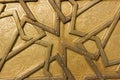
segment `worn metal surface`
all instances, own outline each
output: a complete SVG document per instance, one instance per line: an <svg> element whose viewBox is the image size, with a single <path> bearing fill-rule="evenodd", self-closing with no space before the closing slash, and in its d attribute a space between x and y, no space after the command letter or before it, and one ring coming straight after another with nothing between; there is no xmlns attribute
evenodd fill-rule
<svg viewBox="0 0 120 80"><path fill-rule="evenodd" d="M120 0L0 0L0 58L0 80L120 80L120 51L119 47L120 43L120 25L119 21L120 15Z"/></svg>

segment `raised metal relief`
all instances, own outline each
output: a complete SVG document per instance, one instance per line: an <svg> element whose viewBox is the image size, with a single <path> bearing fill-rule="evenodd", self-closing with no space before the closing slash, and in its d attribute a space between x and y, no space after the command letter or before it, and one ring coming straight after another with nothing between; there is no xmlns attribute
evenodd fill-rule
<svg viewBox="0 0 120 80"><path fill-rule="evenodd" d="M11 39L9 44L6 47L1 58L0 59L0 71L2 71L4 66L6 63L8 61L15 56L32 45L35 44L43 46L47 48L47 54L46 58L42 63L34 65L34 66L27 69L18 75L16 77L7 79L5 78L0 79L1 80L76 80L75 77L72 73L67 64L67 53L67 49L71 50L83 56L86 61L88 65L94 73L94 75L85 77L84 80L103 80L112 79L117 80L115 79L120 79L120 69L119 65L120 63L120 59L112 60L108 60L108 56L106 54L105 50L104 50L119 20L120 16L120 7L117 9L113 16L108 19L107 19L102 22L92 30L88 32L85 33L80 31L77 31L75 27L76 22L76 18L83 13L88 10L95 5L102 2L102 0L92 0L88 2L90 3L85 4L82 8L78 8L79 6L77 1L80 1L78 0L48 0L49 3L53 9L55 13L54 12L55 17L54 22L54 29L49 26L42 23L37 20L32 12L29 8L29 6L25 3L30 2L36 3L39 0L0 0L1 9L0 10L0 19L12 16L14 19L16 26L17 29L13 32L13 35L11 35L12 39ZM47 36L46 32L48 32L60 38L61 45L60 46L62 47L61 54L57 53L54 55L52 55L54 46L54 44L48 41L41 40L46 36ZM61 35L63 33L60 29L61 21L63 25L64 24L70 23L70 28L69 35L75 36L80 37L72 41L67 41L66 38ZM105 68L106 67L117 65L118 65L118 68L116 72L114 71L108 74L103 74L99 69L99 68L95 62L99 59L100 57L102 62ZM55 61L57 61L59 65L62 69L62 76L60 77L54 77L49 68L50 68L50 64ZM5 10L7 2L8 3L19 3L25 12L26 14L23 15L22 18L19 17L17 9L15 9ZM36 37L31 37L26 34L25 35L24 27L26 23L28 23L34 26L39 35L35 36ZM65 1L69 2L72 7L72 9L70 15L66 16L63 13L61 9L61 3ZM88 41L89 40L90 40L94 41L97 47L97 49L96 53L92 53L88 51L84 45L84 43ZM40 69L43 69L44 77L38 77L34 78L28 77ZM19 35L21 39L25 41L26 42L13 50L13 48ZM102 38L101 40L97 35L97 34L101 32L106 29L106 31Z"/></svg>

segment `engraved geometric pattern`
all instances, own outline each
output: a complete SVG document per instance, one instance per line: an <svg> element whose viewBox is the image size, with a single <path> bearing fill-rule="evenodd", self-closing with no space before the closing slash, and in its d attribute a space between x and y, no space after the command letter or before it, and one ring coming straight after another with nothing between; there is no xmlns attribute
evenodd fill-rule
<svg viewBox="0 0 120 80"><path fill-rule="evenodd" d="M119 47L120 43L120 25L119 21L120 15L120 0L0 0L0 49L0 80L120 80L120 51Z"/></svg>

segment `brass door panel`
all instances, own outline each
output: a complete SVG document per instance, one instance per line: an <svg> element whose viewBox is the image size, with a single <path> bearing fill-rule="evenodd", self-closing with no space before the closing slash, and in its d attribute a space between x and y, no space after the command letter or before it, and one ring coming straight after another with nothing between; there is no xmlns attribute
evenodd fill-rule
<svg viewBox="0 0 120 80"><path fill-rule="evenodd" d="M120 0L0 0L0 58L0 80L120 80L120 51L119 47L120 43L120 20L119 22L120 14Z"/></svg>

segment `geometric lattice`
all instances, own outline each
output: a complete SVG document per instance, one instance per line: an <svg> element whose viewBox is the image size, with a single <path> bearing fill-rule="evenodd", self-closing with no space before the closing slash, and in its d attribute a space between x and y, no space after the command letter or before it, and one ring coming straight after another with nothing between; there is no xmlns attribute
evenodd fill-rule
<svg viewBox="0 0 120 80"><path fill-rule="evenodd" d="M110 13L108 13L100 12L101 10L98 12L93 9L102 3L107 3L107 2L100 0L85 1L73 0L39 0L0 0L0 19L11 18L12 16L13 22L11 22L15 24L15 30L11 32L14 33L6 40L9 40L6 46L5 47L4 51L1 51L2 55L0 59L0 80L77 80L79 79L75 76L80 76L79 80L105 80L110 79L119 80L120 78L120 59L109 60L109 58L108 54L106 50L106 47L111 39L111 37L116 28L119 24L120 12L120 8L119 1L113 1L113 5L114 10L110 12L114 12L111 16ZM30 56L29 59L31 60L30 63L35 63L32 61L36 60L39 64L31 65L21 72L11 77L12 76L6 77L4 77L4 69L6 66L11 60L15 61L15 57L33 46L33 45L40 46L42 46L38 49L34 48L35 49L33 54L38 56L36 56L33 60ZM87 16L86 22L84 25L87 24L86 31L89 26L90 26L87 22L88 20L88 22L95 19L96 23L95 24L93 20L92 26L93 28L90 27L90 30L84 32L79 28L78 27L82 25L78 19L81 16L85 17L84 14L86 13L88 17ZM85 45L84 44L90 40L93 41L95 44L97 48L95 53L93 53L87 49ZM27 24L31 25L33 28L30 30L34 30L38 33L34 33L30 32L34 36L28 35L25 29L25 28ZM32 76L40 70L43 70L43 75L45 76L38 75L40 76L32 77ZM36 50L45 51L45 58L46 59L42 59L41 55L37 60L37 58L40 54L44 54L44 53L40 53ZM9 4L13 6L16 4L20 6L20 11L16 8L12 8L8 9L6 8L9 8ZM89 19L89 12L95 12L97 15L94 15L93 19ZM91 70L91 74L87 74L87 69L86 70L86 74L81 72L85 70L85 68L90 68L89 70ZM71 67L76 67L76 70L82 74L81 75L77 75ZM100 17L102 21L98 21L100 23L97 23L98 17L97 18L98 13L104 16ZM49 13L44 5L48 5L46 6L51 9L51 14L47 14ZM68 11L67 8L72 8L67 16L64 10ZM58 76L54 75L54 71L51 70L55 70L61 74ZM42 15L41 20L40 19L41 14L39 13L34 12L34 10L41 11ZM79 62L77 58L78 58L85 61L81 61L82 65L86 65L81 67L80 62ZM47 23L51 22L54 24L50 24L48 25L44 22L48 19ZM49 17L53 16L53 20L49 21ZM79 70L76 66L76 65L80 67L82 71L78 71ZM117 70L115 71L114 72L112 68L116 68L117 65ZM110 17L107 17L103 15L103 13L108 15ZM108 68L110 68L108 73L105 73ZM87 4L81 5L85 2L87 2ZM41 4L44 8L40 8ZM44 14L44 10L48 12ZM27 54L31 54L30 50ZM91 46L92 51L94 46ZM44 46L45 49L40 48ZM39 59L40 58L43 60L39 61ZM108 1L108 2L112 3L112 1ZM70 62L73 60L75 62ZM31 5L34 4L34 7ZM43 17L46 14L47 16ZM102 6L104 5L106 4L102 4ZM17 65L19 64L15 64L13 65ZM101 66L103 67L101 70ZM72 57L69 56L72 55ZM57 71L59 69L61 70ZM20 15L21 12L21 17ZM4 23L7 24L9 23ZM18 41L21 40L20 42ZM114 54L116 53L111 53ZM52 66L53 68L50 67ZM14 66L13 69L14 71Z"/></svg>

